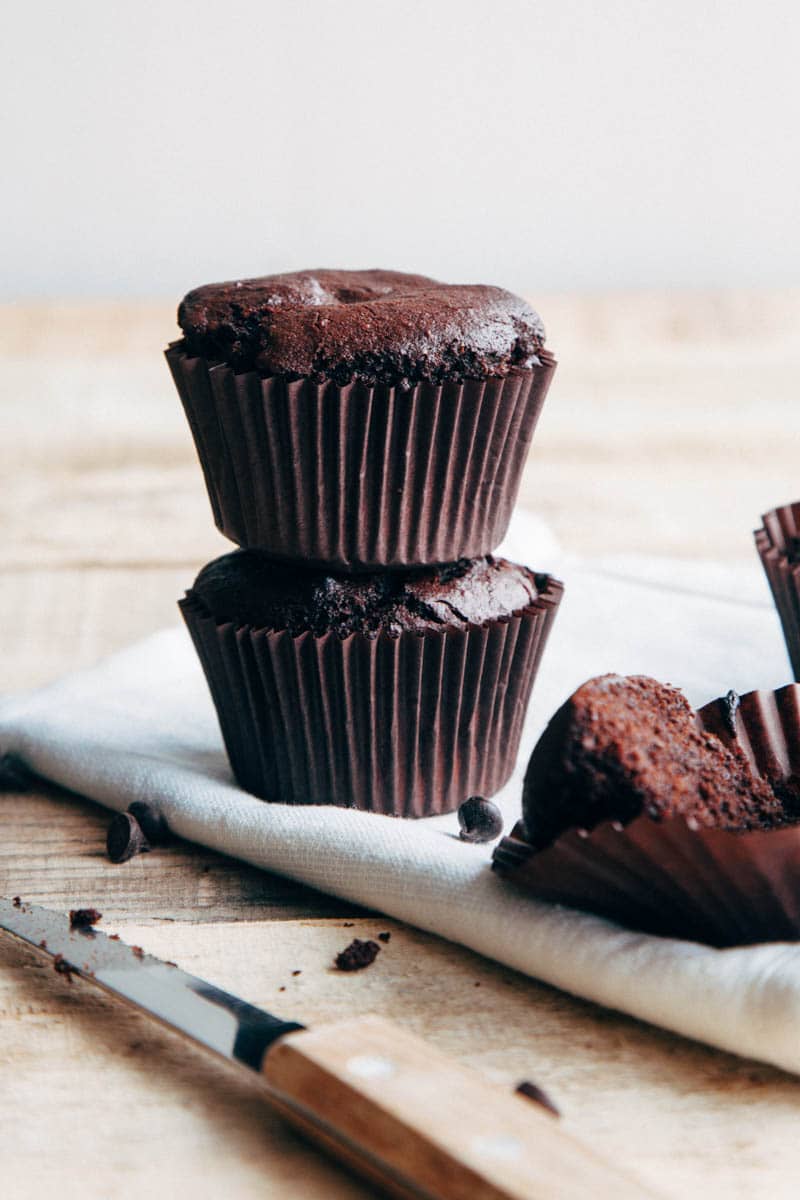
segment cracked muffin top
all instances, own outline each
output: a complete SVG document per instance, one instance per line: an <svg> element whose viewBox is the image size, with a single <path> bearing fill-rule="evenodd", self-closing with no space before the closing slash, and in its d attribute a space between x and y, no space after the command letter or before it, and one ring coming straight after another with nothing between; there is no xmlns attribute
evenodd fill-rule
<svg viewBox="0 0 800 1200"><path fill-rule="evenodd" d="M425 633L506 620L534 604L549 579L509 561L491 556L405 572L391 571L359 576L340 576L321 570L279 563L256 549L240 549L215 560L202 569L186 599L196 602L219 623L227 622L299 635L307 631L319 636L331 632L343 638L358 632L373 638L383 632L395 637L405 632Z"/></svg>
<svg viewBox="0 0 800 1200"><path fill-rule="evenodd" d="M344 385L355 379L406 386L425 381L435 383L506 375L515 367L529 368L539 363L546 335L541 319L526 301L503 289L484 285L448 285L423 276L383 270L346 271L319 269L204 285L187 293L177 311L187 353L230 364L236 369Z"/></svg>

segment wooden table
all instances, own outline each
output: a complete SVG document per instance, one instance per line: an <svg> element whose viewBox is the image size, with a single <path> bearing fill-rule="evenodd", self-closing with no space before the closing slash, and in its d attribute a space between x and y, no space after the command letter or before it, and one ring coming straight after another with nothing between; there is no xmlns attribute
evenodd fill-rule
<svg viewBox="0 0 800 1200"><path fill-rule="evenodd" d="M62 909L90 903L104 912L103 926L252 1000L312 1023L368 1008L391 1016L507 1085L532 1077L553 1093L567 1128L674 1198L795 1198L800 1186L800 1082L775 1070L704 1048L566 996L446 943L184 843L114 867L104 858L105 813L87 801L52 790L0 795L0 890ZM0 610L3 633L0 685L5 690L44 682L176 619L175 600L202 564L228 545L213 529L189 434L159 351L175 330L170 304L6 307L0 322L0 388L2 404L0 523L5 531ZM524 479L523 498L546 516L565 545L582 553L641 550L734 560L752 555L750 532L761 510L800 494L795 392L800 368L800 293L538 296L561 364ZM9 1200L130 1197L337 1198L371 1194L288 1133L265 1106L256 1084L78 983L71 984L33 956L0 939L0 1196ZM350 976L330 970L332 955L352 937L386 930L393 938L371 970Z"/></svg>

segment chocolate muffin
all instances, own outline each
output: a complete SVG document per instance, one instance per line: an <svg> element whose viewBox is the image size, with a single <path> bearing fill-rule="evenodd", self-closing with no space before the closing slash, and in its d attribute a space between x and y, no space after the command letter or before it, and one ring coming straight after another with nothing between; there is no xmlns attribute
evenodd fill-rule
<svg viewBox="0 0 800 1200"><path fill-rule="evenodd" d="M608 675L585 682L555 714L533 751L526 774L523 793L523 815L527 840L537 848L547 845L568 828L591 830L603 822L614 821L624 824L643 814L654 822L680 816L702 827L728 829L770 828L783 822L782 808L768 783L754 775L740 747L727 748L718 737L698 728L696 715L679 689L647 677Z"/></svg>
<svg viewBox="0 0 800 1200"><path fill-rule="evenodd" d="M728 694L695 713L678 690L648 678L610 675L588 681L558 710L533 752L524 783L523 819L495 850L494 868L538 897L583 908L650 932L728 945L800 936L800 896L796 884L800 869L800 689L795 684L773 693Z"/></svg>
<svg viewBox="0 0 800 1200"><path fill-rule="evenodd" d="M531 367L544 347L545 332L540 317L521 299L497 287L443 284L427 277L382 270L318 270L206 285L189 292L179 306L178 317L188 354L226 363L241 371L255 370L266 376L307 377L317 384L332 381L344 386L356 379L408 388L421 381L439 383L506 374L514 367Z"/></svg>
<svg viewBox="0 0 800 1200"><path fill-rule="evenodd" d="M800 501L782 506L762 516L763 527L755 532L756 545L780 618L794 679L800 679Z"/></svg>
<svg viewBox="0 0 800 1200"><path fill-rule="evenodd" d="M231 540L287 561L300 560L342 572L431 564L483 556L495 548L506 531L533 432L555 367L540 318L525 301L497 287L446 285L422 276L386 271L319 270L208 285L186 295L177 314L184 337L169 348L167 357L196 442L217 526Z"/></svg>
<svg viewBox="0 0 800 1200"><path fill-rule="evenodd" d="M386 572L352 578L303 567L278 565L260 550L239 550L205 566L180 605L210 686L234 774L244 788L266 799L290 803L332 803L409 817L453 810L469 795L497 792L513 770L527 702L562 589L555 579L491 556L410 572Z"/></svg>

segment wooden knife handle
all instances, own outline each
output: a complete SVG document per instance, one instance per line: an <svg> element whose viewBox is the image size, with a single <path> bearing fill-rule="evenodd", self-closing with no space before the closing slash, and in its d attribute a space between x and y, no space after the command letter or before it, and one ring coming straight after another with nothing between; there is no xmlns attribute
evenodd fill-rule
<svg viewBox="0 0 800 1200"><path fill-rule="evenodd" d="M564 1132L555 1118L528 1101L488 1081L393 1023L373 1015L287 1035L268 1050L262 1069L276 1105L286 1119L356 1171L403 1200L651 1200L656 1194L611 1166Z"/></svg>

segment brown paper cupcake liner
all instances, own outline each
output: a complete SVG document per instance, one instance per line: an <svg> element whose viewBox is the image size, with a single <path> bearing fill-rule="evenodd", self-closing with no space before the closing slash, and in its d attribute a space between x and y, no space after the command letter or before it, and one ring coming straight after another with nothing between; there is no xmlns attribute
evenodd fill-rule
<svg viewBox="0 0 800 1200"><path fill-rule="evenodd" d="M232 368L185 355L178 342L165 353L196 443L217 528L238 545L261 548L275 557L346 571L440 563L490 554L506 533L532 436L556 365L552 357L543 352L541 366L514 370L507 376L438 385L421 383L409 390L355 382L345 386L262 377L256 372L236 373Z"/></svg>
<svg viewBox="0 0 800 1200"><path fill-rule="evenodd" d="M800 501L777 508L763 515L763 527L755 532L756 547L769 583L780 619L795 680L800 680L800 561L792 562L793 557L800 557Z"/></svg>
<svg viewBox="0 0 800 1200"><path fill-rule="evenodd" d="M234 774L243 788L265 799L288 803L326 803L415 818L453 810L470 794L492 795L505 783L515 765L525 712L539 661L563 591L561 583L538 575L540 594L536 602L510 619L439 633L368 636L277 632L216 622L191 590L179 604L207 678Z"/></svg>
<svg viewBox="0 0 800 1200"><path fill-rule="evenodd" d="M695 827L682 818L659 822L640 816L625 826L606 822L590 832L571 830L538 852L527 841L522 821L494 850L494 869L540 899L565 904L596 913L642 931L726 946L777 940L796 940L800 935L800 825L741 833ZM740 745L756 773L793 793L800 775L800 686L792 684L775 692L752 692L740 698L722 698L698 710L698 726L719 735L729 746Z"/></svg>

